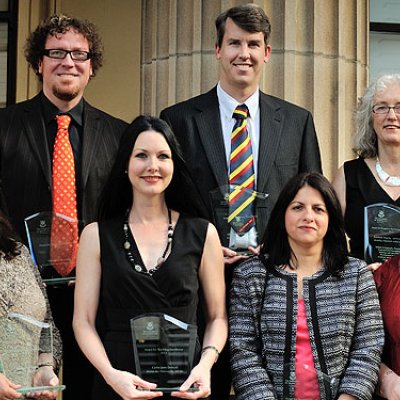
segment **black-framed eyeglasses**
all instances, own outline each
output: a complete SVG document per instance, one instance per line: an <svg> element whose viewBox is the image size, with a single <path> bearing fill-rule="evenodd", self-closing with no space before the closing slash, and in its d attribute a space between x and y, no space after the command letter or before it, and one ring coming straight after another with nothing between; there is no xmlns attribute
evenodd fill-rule
<svg viewBox="0 0 400 400"><path fill-rule="evenodd" d="M91 58L91 53L87 51L77 50L72 50L72 51L61 49L45 49L44 51L44 55L50 58L55 59L64 59L67 55L68 54L70 55L72 60L75 61L82 62L86 61Z"/></svg>
<svg viewBox="0 0 400 400"><path fill-rule="evenodd" d="M394 106L380 105L374 105L372 108L372 112L374 112L376 114L388 114L392 108L395 114L400 114L400 104L398 104Z"/></svg>

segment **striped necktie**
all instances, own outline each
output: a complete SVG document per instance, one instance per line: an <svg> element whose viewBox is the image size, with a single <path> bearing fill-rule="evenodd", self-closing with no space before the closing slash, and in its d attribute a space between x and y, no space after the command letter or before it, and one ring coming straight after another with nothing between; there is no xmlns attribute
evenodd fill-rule
<svg viewBox="0 0 400 400"><path fill-rule="evenodd" d="M78 229L75 174L75 163L71 145L69 139L68 128L72 118L68 115L56 115L58 129L54 146L52 173L53 187L53 217L51 231L51 261L53 266L61 276L66 276L75 268L78 245Z"/></svg>
<svg viewBox="0 0 400 400"><path fill-rule="evenodd" d="M254 168L250 137L247 128L247 118L249 114L247 105L243 104L236 107L233 117L236 121L232 131L231 142L230 168L229 183L230 187L229 202L229 210L228 221L237 234L242 235L249 231L255 224L254 212L255 184Z"/></svg>

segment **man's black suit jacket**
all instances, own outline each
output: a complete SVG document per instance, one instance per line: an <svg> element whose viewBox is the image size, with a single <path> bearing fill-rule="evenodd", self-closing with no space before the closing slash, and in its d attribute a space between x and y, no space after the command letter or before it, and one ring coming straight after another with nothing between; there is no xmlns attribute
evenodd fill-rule
<svg viewBox="0 0 400 400"><path fill-rule="evenodd" d="M22 238L26 242L24 223L24 218L40 211L52 211L52 196L51 159L42 112L40 94L31 99L4 109L0 111L0 168L1 190L7 211L14 226ZM81 192L78 197L82 200L78 207L80 211L80 217L86 225L96 219L98 200L103 186L114 161L120 137L127 124L123 121L113 117L91 106L85 101L84 109L83 132L81 155L81 180L80 184Z"/></svg>
<svg viewBox="0 0 400 400"><path fill-rule="evenodd" d="M0 110L0 171L2 202L2 209L6 211L22 239L26 243L24 221L26 217L38 212L52 210L52 189L51 159L42 112L40 94L32 99ZM81 155L81 177L79 199L80 218L87 224L97 219L97 207L100 194L114 161L118 147L120 137L127 124L85 103L84 108ZM74 303L74 287L65 285L55 286L47 285L47 291L55 323L61 334L63 342L63 382L68 387L62 396L66 400L73 400L81 398L90 398L93 368L78 348L72 328L72 322Z"/></svg>
<svg viewBox="0 0 400 400"><path fill-rule="evenodd" d="M300 172L313 171L321 172L321 163L318 142L311 113L304 109L278 98L260 92L260 131L259 154L257 169L257 191L270 195L264 200L256 198L256 222L259 235L263 234L271 211L282 188L289 179ZM209 205L209 220L215 222L213 216L213 206L210 202L209 192L221 187L228 185L228 172L216 87L209 92L172 106L162 111L160 117L166 121L171 126L183 149L184 155L205 202ZM226 230L220 234L222 243L227 246Z"/></svg>

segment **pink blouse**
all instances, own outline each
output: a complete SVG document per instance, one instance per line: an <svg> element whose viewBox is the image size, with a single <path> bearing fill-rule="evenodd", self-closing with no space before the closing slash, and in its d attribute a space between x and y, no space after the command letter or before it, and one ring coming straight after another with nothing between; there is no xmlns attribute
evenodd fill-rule
<svg viewBox="0 0 400 400"><path fill-rule="evenodd" d="M305 303L303 299L299 299L298 302L297 330L296 337L295 375L296 379L295 384L295 400L301 400L305 399L310 400L320 400L320 393L317 375L316 371L314 367L314 362L311 347L309 332L307 324Z"/></svg>

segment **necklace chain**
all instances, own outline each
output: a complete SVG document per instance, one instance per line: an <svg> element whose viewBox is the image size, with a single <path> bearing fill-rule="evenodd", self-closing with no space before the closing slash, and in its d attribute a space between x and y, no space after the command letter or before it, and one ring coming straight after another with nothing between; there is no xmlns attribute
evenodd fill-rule
<svg viewBox="0 0 400 400"><path fill-rule="evenodd" d="M171 212L168 208L168 221L167 240L167 244L165 249L161 257L157 261L156 266L152 268L147 270L145 267L140 265L137 261L132 251L132 245L131 241L129 237L129 209L127 211L123 227L124 235L124 241L123 246L128 260L133 267L135 271L147 274L151 276L158 270L165 261L168 254L171 248L173 235L174 231L172 223Z"/></svg>
<svg viewBox="0 0 400 400"><path fill-rule="evenodd" d="M379 161L379 160L378 156L376 159L375 168L377 174L380 180L384 183L389 186L400 186L400 177L396 176L392 176L390 175L385 171L383 169Z"/></svg>

